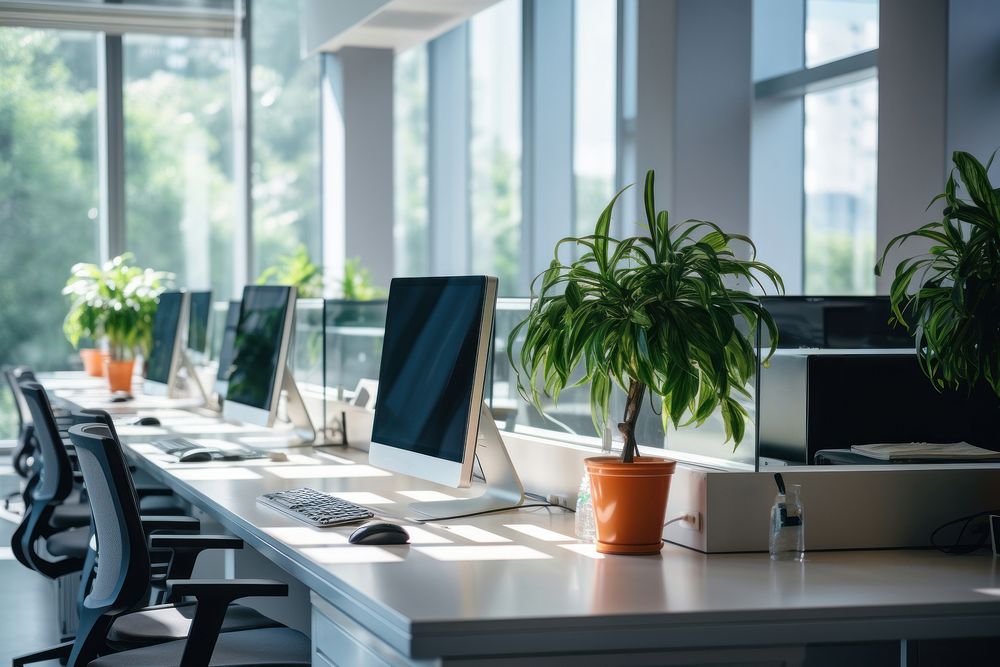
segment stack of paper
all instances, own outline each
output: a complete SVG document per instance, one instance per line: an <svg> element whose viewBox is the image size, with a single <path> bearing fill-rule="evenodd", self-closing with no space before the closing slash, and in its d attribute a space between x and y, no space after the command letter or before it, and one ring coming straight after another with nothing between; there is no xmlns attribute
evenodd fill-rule
<svg viewBox="0 0 1000 667"><path fill-rule="evenodd" d="M993 451L974 446L964 442L950 443L935 443L916 442L912 443L882 443L851 446L851 450L856 453L882 460L939 460L943 459L954 460L1000 460L1000 452Z"/></svg>

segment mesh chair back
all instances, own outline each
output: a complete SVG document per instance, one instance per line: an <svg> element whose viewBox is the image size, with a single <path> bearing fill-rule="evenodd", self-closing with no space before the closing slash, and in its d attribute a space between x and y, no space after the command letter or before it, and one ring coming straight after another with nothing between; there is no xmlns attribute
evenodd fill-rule
<svg viewBox="0 0 1000 667"><path fill-rule="evenodd" d="M20 380L29 381L36 381L35 375L29 370L22 367L5 370L5 377L10 387L15 403L19 423L17 443L11 458L13 468L19 476L27 478L31 473L32 462L35 446L34 428L30 411L19 384Z"/></svg>
<svg viewBox="0 0 1000 667"><path fill-rule="evenodd" d="M49 400L42 386L36 382L20 382L21 389L31 413L41 461L40 479L32 494L33 502L59 503L66 499L72 490L73 482L71 463L54 418Z"/></svg>
<svg viewBox="0 0 1000 667"><path fill-rule="evenodd" d="M78 424L70 428L70 437L77 451L81 471L89 492L99 552L99 558L93 583L81 610L80 626L69 664L86 664L95 657L115 616L135 607L147 593L150 574L150 563L138 506L126 461L120 445L105 424Z"/></svg>
<svg viewBox="0 0 1000 667"><path fill-rule="evenodd" d="M16 404L19 421L21 429L32 422L32 417L27 403L20 388L19 384L23 382L37 382L37 378L31 370L23 367L17 367L5 371L5 376L12 392Z"/></svg>

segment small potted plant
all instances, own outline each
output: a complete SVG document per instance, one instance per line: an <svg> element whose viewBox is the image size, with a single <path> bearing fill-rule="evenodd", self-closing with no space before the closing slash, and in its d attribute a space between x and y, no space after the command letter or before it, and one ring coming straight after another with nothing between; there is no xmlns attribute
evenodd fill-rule
<svg viewBox="0 0 1000 667"><path fill-rule="evenodd" d="M71 297L71 304L63 324L64 333L73 347L78 349L86 372L92 376L99 377L103 375L103 353L100 347L103 337L101 326L103 310L101 287L103 276L101 268L94 264L78 263L72 267L71 274L62 293ZM94 347L79 347L84 340L92 343Z"/></svg>
<svg viewBox="0 0 1000 667"><path fill-rule="evenodd" d="M914 334L916 354L922 369L938 390L964 388L971 390L983 381L1000 397L1000 190L991 184L988 175L992 157L985 166L967 152L954 152L953 162L970 201L960 198L954 170L948 179L943 193L936 196L930 204L943 200L945 204L941 220L932 222L890 240L875 268L876 275L882 275L889 251L912 239L930 241L930 246L925 252L903 260L896 267L890 291L893 318Z"/></svg>
<svg viewBox="0 0 1000 667"><path fill-rule="evenodd" d="M148 354L152 340L152 328L159 295L172 278L171 274L130 266L133 256L128 252L100 266L92 264L79 264L73 267L72 274L63 292L73 296L71 309L64 323L64 329L71 343L76 344L81 337L102 338L108 346L108 353L103 360L103 374L107 376L111 391L131 391L134 357L137 352Z"/></svg>
<svg viewBox="0 0 1000 667"><path fill-rule="evenodd" d="M532 282L532 302L527 317L512 330L507 348L520 394L542 412L541 391L556 401L563 388L589 383L591 414L598 433L607 421L611 392L615 385L626 393L624 416L618 426L625 442L620 456L587 458L597 533L597 550L604 553L642 554L659 552L673 461L639 454L634 429L647 390L658 396L664 426L700 425L717 412L721 413L727 439L738 445L744 437L747 412L734 395L749 395L746 385L756 371L755 329L760 324L768 329L772 355L778 337L774 322L750 287L764 289L764 283L783 291L781 277L771 268L755 259L755 246L747 236L726 233L713 223L694 219L670 226L667 211L655 211L653 173L646 174L644 193L647 235L617 239L610 236L611 215L620 191L601 213L593 235L560 240L550 267ZM576 246L580 258L566 265L559 257L563 246ZM750 259L741 259L733 246L738 243L749 251ZM523 333L518 360L514 359L515 341ZM583 377L574 383L570 378L580 368Z"/></svg>

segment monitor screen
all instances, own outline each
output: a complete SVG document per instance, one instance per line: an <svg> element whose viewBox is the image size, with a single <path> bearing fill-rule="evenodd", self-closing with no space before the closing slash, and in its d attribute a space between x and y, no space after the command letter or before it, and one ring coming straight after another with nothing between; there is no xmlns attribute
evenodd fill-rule
<svg viewBox="0 0 1000 667"><path fill-rule="evenodd" d="M209 314L211 309L211 299L212 293L208 291L190 293L189 319L188 326L187 348L198 353L202 353L206 350Z"/></svg>
<svg viewBox="0 0 1000 667"><path fill-rule="evenodd" d="M232 370L233 360L235 352L235 340L240 317L241 301L229 301L221 342L216 380L227 383Z"/></svg>
<svg viewBox="0 0 1000 667"><path fill-rule="evenodd" d="M476 374L477 354L486 296L486 276L394 279L389 292L384 340L379 377L379 389L374 418L372 442L454 462L462 462Z"/></svg>
<svg viewBox="0 0 1000 667"><path fill-rule="evenodd" d="M147 369L147 380L164 384L168 384L176 343L176 339L184 294L180 292L166 292L160 295L158 304L153 323L153 339Z"/></svg>
<svg viewBox="0 0 1000 667"><path fill-rule="evenodd" d="M247 286L244 291L235 340L235 354L228 380L227 401L269 411L276 377L285 324L292 288L283 286Z"/></svg>

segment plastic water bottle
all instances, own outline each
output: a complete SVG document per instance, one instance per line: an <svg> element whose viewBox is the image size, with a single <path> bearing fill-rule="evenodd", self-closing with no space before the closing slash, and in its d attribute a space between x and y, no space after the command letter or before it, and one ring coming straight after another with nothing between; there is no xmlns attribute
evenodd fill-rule
<svg viewBox="0 0 1000 667"><path fill-rule="evenodd" d="M594 542L596 532L589 478L589 476L585 469L579 488L576 507L575 522L575 530L577 538L589 542Z"/></svg>
<svg viewBox="0 0 1000 667"><path fill-rule="evenodd" d="M804 556L804 513L800 494L801 490L800 485L790 484L785 489L783 484L779 484L780 491L776 496L771 512L769 548L771 560L803 561Z"/></svg>

